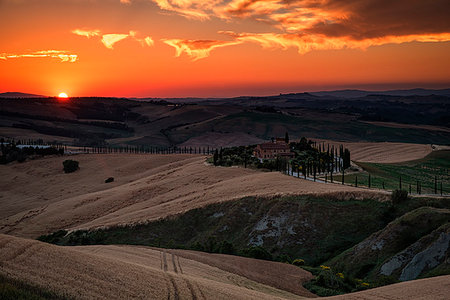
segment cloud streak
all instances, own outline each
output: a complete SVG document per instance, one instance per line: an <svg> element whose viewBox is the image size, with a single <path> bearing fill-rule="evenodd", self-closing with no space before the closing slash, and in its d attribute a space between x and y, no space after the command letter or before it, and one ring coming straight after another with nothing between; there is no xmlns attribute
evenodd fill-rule
<svg viewBox="0 0 450 300"><path fill-rule="evenodd" d="M75 34L77 35L82 36L89 38L97 36L101 35L100 34L100 30L90 30L76 29L71 31Z"/></svg>
<svg viewBox="0 0 450 300"><path fill-rule="evenodd" d="M114 45L119 42L125 39L130 38L138 42L143 46L149 46L147 47L153 46L154 42L152 38L148 36L143 38L137 38L137 31L131 31L128 33L118 33L102 34L100 30L74 29L72 33L77 35L89 38L94 37L99 37L101 42L106 48L110 49L114 49Z"/></svg>
<svg viewBox="0 0 450 300"><path fill-rule="evenodd" d="M285 33L287 34L263 33L237 33L229 31L223 31L222 33L230 36L242 43L247 42L258 44L266 49L281 49L285 50L292 47L297 48L298 54L304 54L314 50L322 50L357 49L364 50L371 46L376 46L386 44L398 44L415 41L424 42L442 42L450 40L450 34L445 33L436 35L418 35L396 36L387 36L380 38L357 40L346 38L333 38L316 35L308 35Z"/></svg>
<svg viewBox="0 0 450 300"><path fill-rule="evenodd" d="M0 60L4 60L20 58L55 58L60 59L61 62L68 62L72 63L77 61L78 59L78 55L74 54L69 54L68 51L54 50L43 50L41 51L37 51L28 53L20 54L16 54L0 53Z"/></svg>
<svg viewBox="0 0 450 300"><path fill-rule="evenodd" d="M195 61L209 56L211 51L218 48L235 45L241 43L241 41L228 41L206 40L194 40L172 39L164 39L163 42L175 48L176 52L175 56L178 57L184 53L191 57Z"/></svg>

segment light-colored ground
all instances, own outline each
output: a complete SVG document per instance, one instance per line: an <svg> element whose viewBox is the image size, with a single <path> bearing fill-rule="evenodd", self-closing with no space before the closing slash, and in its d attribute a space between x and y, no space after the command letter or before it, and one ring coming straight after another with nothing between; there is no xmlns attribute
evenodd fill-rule
<svg viewBox="0 0 450 300"><path fill-rule="evenodd" d="M237 272L229 272L214 265L218 263L222 265L236 265L234 269L239 269L242 262L231 256L221 255L217 259L212 255L185 258L182 250L167 250L133 246L99 246L61 247L30 240L0 234L0 273L77 299L256 299L300 299L301 296L257 282L241 275ZM363 299L380 300L391 299L402 300L419 299L442 300L447 299L450 292L450 275L411 281L340 296L330 297L324 299ZM276 269L271 265L257 264L261 261L249 259L250 262L242 263L242 268L255 267L257 272L261 272L267 277L278 281L300 281L303 275L310 276L307 272L297 269L298 273L294 275L290 265L279 263ZM288 275L280 277L279 272ZM192 256L192 252L185 255Z"/></svg>
<svg viewBox="0 0 450 300"><path fill-rule="evenodd" d="M69 157L44 158L20 164L16 163L0 167L0 199L2 206L0 213L0 232L32 238L61 229L89 228L143 222L176 214L213 203L238 199L248 196L266 196L296 194L353 193L358 197L380 197L374 192L363 192L356 188L334 184L323 184L287 176L277 172L265 172L235 167L229 168L206 165L204 156L174 155L89 154L70 157L80 162L80 171L65 175L62 170L62 161ZM114 183L105 184L104 180L112 175L115 179Z"/></svg>
<svg viewBox="0 0 450 300"><path fill-rule="evenodd" d="M363 162L386 163L395 163L420 159L431 153L433 150L431 145L417 144L383 142L385 143L363 142L343 142L326 140L316 139L311 140L325 143L325 148L329 144L338 147L342 144L344 147L348 148L351 154L351 160Z"/></svg>
<svg viewBox="0 0 450 300"><path fill-rule="evenodd" d="M302 287L302 283L314 279L312 275L302 269L292 265L262 260L251 259L243 257L220 254L214 254L185 250L169 250L171 253L187 259L191 259L232 273L240 275L255 281L261 283L287 291L294 293L294 294L308 297L315 296Z"/></svg>
<svg viewBox="0 0 450 300"><path fill-rule="evenodd" d="M422 125L406 124L391 122L382 122L370 121L366 121L362 123L366 123L371 124L378 126L388 127L395 128L402 128L417 129L421 129L435 131L450 132L450 128L446 127L437 126L429 125Z"/></svg>
<svg viewBox="0 0 450 300"><path fill-rule="evenodd" d="M0 235L0 273L77 299L256 299L299 299L303 297L268 286L206 264L174 255L168 252L139 247L125 246L60 247L26 239L18 238L6 235ZM299 274L310 276L307 272L299 270Z"/></svg>
<svg viewBox="0 0 450 300"><path fill-rule="evenodd" d="M323 298L325 299L336 300L359 300L363 299L372 300L413 300L448 300L450 293L450 275L442 276L416 280L399 283L355 293Z"/></svg>
<svg viewBox="0 0 450 300"><path fill-rule="evenodd" d="M36 131L29 129L25 129L9 127L0 127L0 138L4 138L5 140L12 139L24 141L28 141L29 139L33 140L37 140L41 139L46 142L51 142L56 141L64 143L73 143L74 139L73 138L42 134L36 132Z"/></svg>
<svg viewBox="0 0 450 300"><path fill-rule="evenodd" d="M265 141L259 138L255 137L243 132L239 133L229 133L211 132L207 132L202 135L191 138L180 145L180 147L207 147L207 146L215 148L226 147L240 146L242 145L263 143Z"/></svg>

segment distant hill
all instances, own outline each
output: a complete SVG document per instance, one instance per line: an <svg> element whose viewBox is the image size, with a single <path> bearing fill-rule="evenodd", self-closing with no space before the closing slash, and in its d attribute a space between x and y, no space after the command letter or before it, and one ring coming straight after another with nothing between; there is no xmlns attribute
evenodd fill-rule
<svg viewBox="0 0 450 300"><path fill-rule="evenodd" d="M0 93L0 98L42 98L47 96L33 94L17 92L7 92L3 93Z"/></svg>
<svg viewBox="0 0 450 300"><path fill-rule="evenodd" d="M431 89L427 89L415 88L417 89L399 90L377 91L353 90L344 90L328 91L310 92L309 94L317 96L327 96L343 98L357 98L364 97L370 95L375 95L398 96L427 96L431 95L446 96L450 96L450 89L441 89L437 90Z"/></svg>

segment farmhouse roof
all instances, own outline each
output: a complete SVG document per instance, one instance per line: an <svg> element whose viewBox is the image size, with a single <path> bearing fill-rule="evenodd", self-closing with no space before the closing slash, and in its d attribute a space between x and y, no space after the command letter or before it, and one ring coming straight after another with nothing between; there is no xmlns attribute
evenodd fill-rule
<svg viewBox="0 0 450 300"><path fill-rule="evenodd" d="M288 145L286 144L277 143L267 142L269 143L264 143L259 145L261 149L266 150L288 150L290 149Z"/></svg>

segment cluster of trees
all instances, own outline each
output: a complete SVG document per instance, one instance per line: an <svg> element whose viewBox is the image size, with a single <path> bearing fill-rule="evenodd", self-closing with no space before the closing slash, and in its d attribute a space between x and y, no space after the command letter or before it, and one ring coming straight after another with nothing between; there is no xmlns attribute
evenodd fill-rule
<svg viewBox="0 0 450 300"><path fill-rule="evenodd" d="M0 160L0 164L6 164L14 161L23 162L28 158L36 156L59 155L64 155L64 148L60 146L54 146L42 147L30 145L29 147L21 147L20 149L14 141L6 143L2 138L0 141L0 147L1 153Z"/></svg>
<svg viewBox="0 0 450 300"><path fill-rule="evenodd" d="M294 155L294 159L289 159L282 157L277 157L271 160L263 160L261 161L253 156L256 145L225 148L215 151L211 162L216 166L225 166L240 165L246 167L250 167L266 169L272 171L278 171L302 174L306 177L313 176L317 174L340 172L344 169L350 167L350 151L341 145L339 148L332 145L318 144L303 137L299 142L291 142L289 145ZM285 138L285 142L289 144L289 136L287 132Z"/></svg>
<svg viewBox="0 0 450 300"><path fill-rule="evenodd" d="M215 149L213 157L213 161L212 161L215 166L226 166L228 167L234 165L243 165L244 167L251 166L257 166L260 161L253 156L253 152L256 145L252 145L250 146L245 146L233 147L227 148Z"/></svg>
<svg viewBox="0 0 450 300"><path fill-rule="evenodd" d="M209 147L167 147L145 146L136 146L128 145L123 147L121 146L111 146L101 145L103 146L87 147L83 147L83 152L86 153L100 154L115 153L120 153L143 154L196 154L207 155L212 154L214 150L208 146Z"/></svg>
<svg viewBox="0 0 450 300"><path fill-rule="evenodd" d="M305 176L316 176L316 174L325 173L331 174L335 172L340 172L350 167L350 151L341 145L338 152L338 148L328 144L326 147L324 143L318 144L303 137L299 142L294 142L290 143L291 150L294 152L295 156L290 162L289 170L299 174L301 173Z"/></svg>

